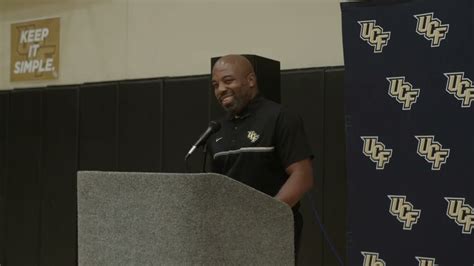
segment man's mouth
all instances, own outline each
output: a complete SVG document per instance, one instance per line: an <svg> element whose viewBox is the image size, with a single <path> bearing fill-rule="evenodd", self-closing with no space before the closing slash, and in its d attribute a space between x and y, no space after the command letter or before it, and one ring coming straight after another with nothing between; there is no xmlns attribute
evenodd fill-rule
<svg viewBox="0 0 474 266"><path fill-rule="evenodd" d="M231 95L225 95L227 96L221 97L221 102L223 105L227 105L230 104L233 100L233 96Z"/></svg>

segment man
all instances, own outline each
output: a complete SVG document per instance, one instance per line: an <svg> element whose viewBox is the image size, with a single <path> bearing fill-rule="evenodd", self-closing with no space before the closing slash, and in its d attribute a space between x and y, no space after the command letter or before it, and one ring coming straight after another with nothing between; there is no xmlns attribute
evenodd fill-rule
<svg viewBox="0 0 474 266"><path fill-rule="evenodd" d="M215 64L212 70L212 84L217 101L227 112L227 117L221 121L221 129L208 140L208 146L212 159L212 171L226 175L274 197L292 207L295 219L295 251L298 250L299 238L302 226L302 217L298 210L300 198L313 186L312 166L311 161L312 155L304 131L302 121L299 117L291 113L280 105L264 98L259 94L256 75L251 64L245 57L238 55L227 55L219 59Z"/></svg>

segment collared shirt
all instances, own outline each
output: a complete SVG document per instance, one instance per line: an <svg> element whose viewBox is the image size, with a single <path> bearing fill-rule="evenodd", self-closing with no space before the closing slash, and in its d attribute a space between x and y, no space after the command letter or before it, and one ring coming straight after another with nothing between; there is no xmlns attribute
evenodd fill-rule
<svg viewBox="0 0 474 266"><path fill-rule="evenodd" d="M212 160L212 172L223 174L248 185L271 196L275 196L288 178L286 168L295 162L312 157L311 151L304 130L302 119L282 106L257 95L237 117L229 115L221 121L221 129L208 139L208 146Z"/></svg>

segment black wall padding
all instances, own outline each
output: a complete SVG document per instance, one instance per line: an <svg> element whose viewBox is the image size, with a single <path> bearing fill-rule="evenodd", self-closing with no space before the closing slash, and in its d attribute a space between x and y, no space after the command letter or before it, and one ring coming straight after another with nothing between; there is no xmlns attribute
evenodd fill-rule
<svg viewBox="0 0 474 266"><path fill-rule="evenodd" d="M346 230L347 186L345 156L345 134L344 111L344 68L335 68L333 69L327 69L325 75L325 87L324 100L325 104L324 129L325 139L324 144L325 160L324 175L325 179L323 188L324 190L324 223L329 234L334 241L336 248L343 259L346 257ZM324 259L324 265L337 265L337 260L328 248L325 248Z"/></svg>
<svg viewBox="0 0 474 266"><path fill-rule="evenodd" d="M117 132L118 120L117 113L118 83L93 83L91 84L86 84L80 87L80 104L79 108L80 112L79 121L79 170L118 170L118 136Z"/></svg>
<svg viewBox="0 0 474 266"><path fill-rule="evenodd" d="M40 162L42 153L42 129L42 90L27 90L12 91L10 99L10 114L8 128L8 145L7 208L7 222L6 265L37 265L39 261L39 254L41 219L41 181L40 172L41 166Z"/></svg>
<svg viewBox="0 0 474 266"><path fill-rule="evenodd" d="M56 87L46 89L43 93L43 120L42 172L41 176L42 190L41 201L42 205L41 236L41 252L40 265L75 265L77 254L76 226L77 220L77 206L76 179L78 151L78 87L72 86L70 87Z"/></svg>
<svg viewBox="0 0 474 266"><path fill-rule="evenodd" d="M185 172L184 156L208 125L212 112L210 100L214 101L209 75L188 77L85 84L80 86L63 86L38 89L24 89L0 93L0 265L77 265L76 226L76 170L175 172ZM343 93L343 68L315 68L309 69L282 71L281 76L281 93L282 103L302 116L315 158L313 160L315 187L312 192L314 202L324 223L340 254L345 258L346 210L346 192ZM307 195L302 201L301 209L305 223L303 229L298 265L337 265L335 258L330 252L312 213L311 204ZM189 172L200 172L202 168L203 153L200 148L190 157Z"/></svg>
<svg viewBox="0 0 474 266"><path fill-rule="evenodd" d="M7 167L6 168L7 160L7 126L9 106L9 92L0 92L0 265L5 263L6 232L6 195L7 189L6 185Z"/></svg>
<svg viewBox="0 0 474 266"><path fill-rule="evenodd" d="M309 140L314 155L313 166L315 180L314 184L314 188L311 192L320 215L322 215L323 206L323 192L324 174L323 154L324 140L323 134L324 96L324 69L312 69L308 70L303 70L283 71L281 76L282 82L282 103L287 106L296 113L300 114L303 119L307 136ZM300 209L303 215L304 221L298 265L322 265L322 256L323 238L319 227L315 222L308 195L301 202L302 205Z"/></svg>
<svg viewBox="0 0 474 266"><path fill-rule="evenodd" d="M158 172L161 170L162 146L161 142L162 126L162 92L163 84L161 79L154 79L152 80L130 81L124 81L119 84L119 89L118 154L118 168L120 171L149 172Z"/></svg>
<svg viewBox="0 0 474 266"><path fill-rule="evenodd" d="M166 79L164 82L163 122L163 172L185 172L184 157L190 148L204 131L208 126L209 119L208 112L208 103L209 75L186 78L178 78ZM202 148L198 148L189 159L189 168L190 172L201 172L203 156L202 155Z"/></svg>

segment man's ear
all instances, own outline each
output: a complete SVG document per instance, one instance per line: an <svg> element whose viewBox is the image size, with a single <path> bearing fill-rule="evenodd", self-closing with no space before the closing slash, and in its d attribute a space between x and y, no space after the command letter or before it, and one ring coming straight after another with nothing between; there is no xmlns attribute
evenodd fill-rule
<svg viewBox="0 0 474 266"><path fill-rule="evenodd" d="M256 76L254 72L252 72L247 76L248 84L249 82L249 87L253 88L257 87L257 80Z"/></svg>

